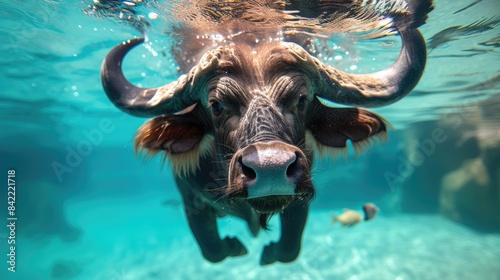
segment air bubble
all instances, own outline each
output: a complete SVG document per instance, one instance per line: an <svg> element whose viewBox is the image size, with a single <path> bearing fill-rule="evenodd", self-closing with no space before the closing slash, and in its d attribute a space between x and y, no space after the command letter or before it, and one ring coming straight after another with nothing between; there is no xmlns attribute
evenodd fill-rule
<svg viewBox="0 0 500 280"><path fill-rule="evenodd" d="M152 20L156 20L158 18L158 14L154 12L150 12L148 15L148 17Z"/></svg>

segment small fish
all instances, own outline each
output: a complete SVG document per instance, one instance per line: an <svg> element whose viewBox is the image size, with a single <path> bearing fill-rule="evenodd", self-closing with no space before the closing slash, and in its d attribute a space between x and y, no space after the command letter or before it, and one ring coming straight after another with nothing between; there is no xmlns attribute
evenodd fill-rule
<svg viewBox="0 0 500 280"><path fill-rule="evenodd" d="M352 210L348 209L344 209L343 213L340 215L333 214L332 225L338 222L342 224L343 227L350 227L358 223L363 221L367 221L373 219L379 211L378 207L371 203L366 203L363 207L364 217L357 211Z"/></svg>
<svg viewBox="0 0 500 280"><path fill-rule="evenodd" d="M332 224L339 222L341 223L343 227L349 226L349 227L354 225L364 220L363 219L361 215L361 214L356 211L348 209L344 209L343 213L341 215L333 214L333 217Z"/></svg>
<svg viewBox="0 0 500 280"><path fill-rule="evenodd" d="M375 205L372 203L367 203L363 205L363 209L365 216L364 220L367 221L372 219L376 216L379 211L379 208Z"/></svg>

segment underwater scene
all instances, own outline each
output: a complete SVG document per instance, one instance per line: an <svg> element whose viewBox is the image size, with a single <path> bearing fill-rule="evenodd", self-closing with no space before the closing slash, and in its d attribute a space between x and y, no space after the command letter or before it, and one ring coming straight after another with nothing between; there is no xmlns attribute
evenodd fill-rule
<svg viewBox="0 0 500 280"><path fill-rule="evenodd" d="M0 169L3 179L0 195L0 250L1 262L0 279L134 279L455 279L500 280L500 2L496 0L332 0L288 1L37 0L0 1L2 39L0 43Z"/></svg>

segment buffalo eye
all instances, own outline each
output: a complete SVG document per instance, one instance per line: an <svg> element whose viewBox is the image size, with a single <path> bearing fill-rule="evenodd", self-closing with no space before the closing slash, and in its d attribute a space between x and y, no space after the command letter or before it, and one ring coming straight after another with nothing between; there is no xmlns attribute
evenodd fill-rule
<svg viewBox="0 0 500 280"><path fill-rule="evenodd" d="M223 107L219 102L215 101L211 104L211 106L213 115L218 116L222 113L223 109Z"/></svg>
<svg viewBox="0 0 500 280"><path fill-rule="evenodd" d="M307 99L305 96L301 96L297 103L297 105L296 105L299 110L302 111L306 108L305 107Z"/></svg>

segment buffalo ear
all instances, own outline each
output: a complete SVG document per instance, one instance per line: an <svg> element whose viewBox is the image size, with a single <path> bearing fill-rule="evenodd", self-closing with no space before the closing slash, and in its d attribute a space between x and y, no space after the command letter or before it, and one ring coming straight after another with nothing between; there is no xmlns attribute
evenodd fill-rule
<svg viewBox="0 0 500 280"><path fill-rule="evenodd" d="M389 125L382 117L370 111L359 108L333 108L323 105L317 100L315 100L309 114L307 125L306 142L309 148L321 156L328 154L335 156L340 152L345 154L347 153L346 144L347 140L351 140L355 149L357 155L366 150L370 147L370 142L378 140L384 142L387 138L387 128Z"/></svg>
<svg viewBox="0 0 500 280"><path fill-rule="evenodd" d="M148 121L137 131L135 142L135 149L136 153L145 155L145 157L152 157L160 152L164 152L164 159L168 158L174 172L175 176L186 176L190 173L194 173L198 169L200 157L210 152L210 147L213 137L205 131L204 126L199 122L192 112L181 115L159 116Z"/></svg>

